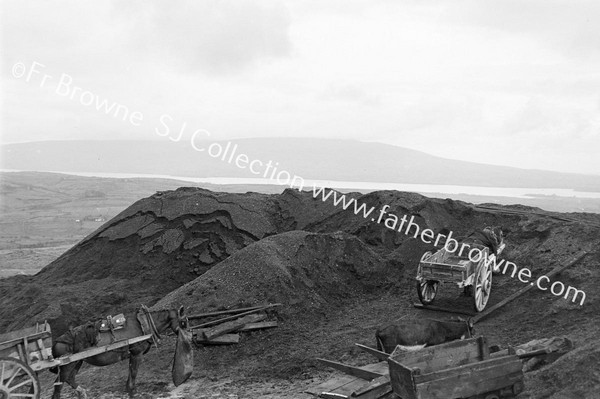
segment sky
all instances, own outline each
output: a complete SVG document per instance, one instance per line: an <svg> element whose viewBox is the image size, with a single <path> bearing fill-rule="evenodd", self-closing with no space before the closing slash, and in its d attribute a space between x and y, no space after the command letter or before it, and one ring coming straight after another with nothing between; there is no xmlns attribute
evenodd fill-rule
<svg viewBox="0 0 600 399"><path fill-rule="evenodd" d="M498 1L384 0L282 0L126 1L41 1L3 0L0 4L0 95L0 144L45 140L166 140L166 136L180 134L187 139L197 130L209 140L261 137L311 137L374 141L423 151L441 157L501 165L600 175L600 1L512 0Z"/></svg>

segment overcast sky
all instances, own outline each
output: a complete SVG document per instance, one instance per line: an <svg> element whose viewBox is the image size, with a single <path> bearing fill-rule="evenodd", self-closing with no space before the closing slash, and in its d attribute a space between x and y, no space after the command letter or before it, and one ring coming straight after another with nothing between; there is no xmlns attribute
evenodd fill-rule
<svg viewBox="0 0 600 399"><path fill-rule="evenodd" d="M199 129L210 132L210 140L271 136L338 138L382 142L424 151L443 157L520 167L600 174L600 1L480 1L375 1L371 0L257 1L27 1L2 1L1 29L2 143L67 139L122 139L167 140L156 133L168 125L174 131L185 123L184 137ZM98 111L91 100L128 107L129 119ZM33 62L38 63L27 80Z"/></svg>

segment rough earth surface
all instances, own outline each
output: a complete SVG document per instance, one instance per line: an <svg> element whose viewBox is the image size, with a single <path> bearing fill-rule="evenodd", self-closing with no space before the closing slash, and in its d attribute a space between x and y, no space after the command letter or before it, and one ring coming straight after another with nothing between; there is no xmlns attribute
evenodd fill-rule
<svg viewBox="0 0 600 399"><path fill-rule="evenodd" d="M302 391L337 374L316 363L316 356L359 365L374 361L354 347L355 342L374 346L374 332L380 324L422 317L449 319L449 314L416 309L411 305L417 300L414 276L422 253L435 248L410 235L388 229L383 225L314 198L311 193L287 190L281 195L214 193L203 189L186 188L156 194L132 205L33 277L19 276L1 280L0 331L11 330L48 318L55 333L96 315L117 313L136 308L141 302L159 308L183 305L192 313L274 302L285 304L275 312L279 328L245 334L238 346L206 347L196 350L194 374L189 382L175 389L169 381L174 339L145 356L138 379L139 397L232 398L308 398ZM501 346L522 344L533 339L565 335L574 341L576 349L553 363L526 374L526 389L519 398L600 398L600 377L598 370L600 303L598 299L600 216L592 214L542 214L539 209L516 206L481 209L460 201L433 199L410 193L381 191L363 195L356 193L349 196L378 209L388 203L391 214L412 216L420 228L451 229L457 237L489 225L501 226L508 234L503 258L530 269L534 278L569 260L581 250L590 252L585 258L553 279L586 292L584 305L534 289L505 306L476 325L476 333ZM123 398L128 365L124 362L110 367L82 369L79 379L93 397ZM443 285L436 303L461 310L472 310L472 298L462 296L457 286ZM489 307L524 286L522 282L508 275L495 275ZM64 397L75 397L72 391L65 387ZM48 374L44 381L47 393L51 379Z"/></svg>

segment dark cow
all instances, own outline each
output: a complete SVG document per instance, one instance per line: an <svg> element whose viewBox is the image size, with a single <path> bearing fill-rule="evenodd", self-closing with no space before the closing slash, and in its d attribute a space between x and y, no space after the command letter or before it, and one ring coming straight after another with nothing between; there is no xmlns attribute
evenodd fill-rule
<svg viewBox="0 0 600 399"><path fill-rule="evenodd" d="M397 324L392 324L377 330L376 335L377 349L386 353L392 353L398 344L407 350L414 350L429 346L441 344L445 342L473 337L472 321L441 321L426 319L417 319L419 320L408 321Z"/></svg>

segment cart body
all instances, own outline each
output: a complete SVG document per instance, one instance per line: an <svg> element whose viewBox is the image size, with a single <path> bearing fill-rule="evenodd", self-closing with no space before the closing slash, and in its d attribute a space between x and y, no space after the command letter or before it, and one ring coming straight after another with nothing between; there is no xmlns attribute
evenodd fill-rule
<svg viewBox="0 0 600 399"><path fill-rule="evenodd" d="M453 283L463 290L466 295L473 296L475 310L479 312L483 311L488 301L491 290L493 272L492 267L495 263L495 254L489 254L488 247L481 247L478 254L474 255L470 258L468 253L459 255L452 253L443 248L434 253L429 251L424 254L419 262L416 279L419 298L423 305L430 305L435 298L439 287L445 283Z"/></svg>
<svg viewBox="0 0 600 399"><path fill-rule="evenodd" d="M49 323L45 323L11 332L0 334L0 399L14 399L26 397L34 399L40 399L40 386L37 372L57 366L61 366L88 358L106 352L139 342L153 339L151 334L141 336L129 339L120 340L100 347L91 347L87 350L72 354L65 355L58 358L52 358L52 337Z"/></svg>
<svg viewBox="0 0 600 399"><path fill-rule="evenodd" d="M509 355L490 358L489 349L484 337L454 341L445 344L428 347L417 351L407 351L397 348L388 359L391 385L394 393L403 399L491 398L512 397L523 390L523 380L522 363L517 355Z"/></svg>

